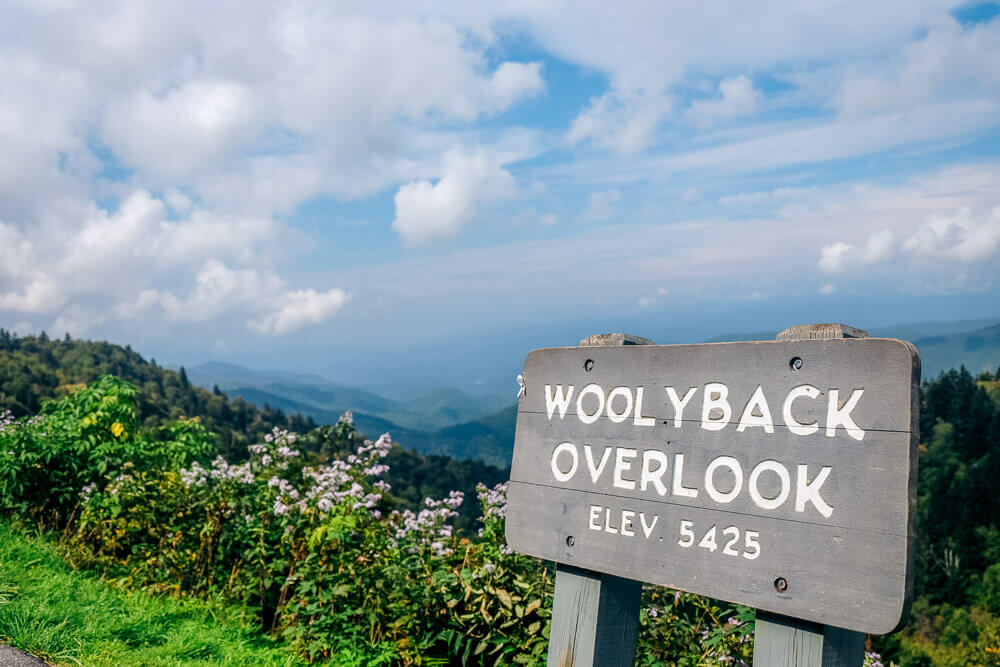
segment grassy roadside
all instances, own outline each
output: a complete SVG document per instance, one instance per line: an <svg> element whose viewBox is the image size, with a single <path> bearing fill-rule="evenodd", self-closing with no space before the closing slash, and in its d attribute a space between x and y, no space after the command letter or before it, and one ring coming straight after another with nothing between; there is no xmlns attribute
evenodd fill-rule
<svg viewBox="0 0 1000 667"><path fill-rule="evenodd" d="M198 601L180 600L115 589L91 574L75 571L60 559L53 544L45 539L31 538L0 520L0 643L11 645L59 665L291 665L299 663L286 648L256 633L250 624L239 617L239 612Z"/></svg>

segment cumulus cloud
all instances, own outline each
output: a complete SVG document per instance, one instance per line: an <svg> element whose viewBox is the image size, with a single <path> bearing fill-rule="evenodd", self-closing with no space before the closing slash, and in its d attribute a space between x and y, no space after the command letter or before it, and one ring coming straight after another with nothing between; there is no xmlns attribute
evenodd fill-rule
<svg viewBox="0 0 1000 667"><path fill-rule="evenodd" d="M515 190L512 176L482 150L469 151L456 147L445 156L443 174L436 184L426 180L412 182L401 186L394 198L396 215L392 226L408 245L421 245L456 235L479 211L479 207L489 202L512 196Z"/></svg>
<svg viewBox="0 0 1000 667"><path fill-rule="evenodd" d="M305 326L320 323L338 311L348 301L348 296L343 290L334 289L321 293L311 289L289 292L282 296L283 303L261 318L249 321L249 326L260 334L279 335L298 330Z"/></svg>
<svg viewBox="0 0 1000 667"><path fill-rule="evenodd" d="M856 248L850 244L839 241L822 248L819 263L821 269L825 272L831 274L839 273L851 268L870 265L883 262L893 257L897 249L895 237L891 230L885 229L870 235L862 247Z"/></svg>
<svg viewBox="0 0 1000 667"><path fill-rule="evenodd" d="M127 319L135 318L160 309L170 322L202 322L233 314L247 317L246 324L249 329L261 335L281 335L296 331L308 325L318 324L336 313L348 300L348 294L339 288L320 293L312 289L289 290L284 281L272 272L249 269L232 269L217 260L210 260L198 271L193 289L184 298L167 291L151 289L143 290L130 302L124 303L117 308L118 316Z"/></svg>
<svg viewBox="0 0 1000 667"><path fill-rule="evenodd" d="M992 211L976 217L967 207L962 209L952 216L941 216L928 220L917 229L915 233L904 241L903 248L907 252L929 259L943 259L972 264L980 263L993 259L1000 247L1000 206L996 206Z"/></svg>
<svg viewBox="0 0 1000 667"><path fill-rule="evenodd" d="M610 14L604 4L558 1L491 4L394 3L390 8L311 1L170 3L137 0L82 4L53 11L45 2L6 5L0 39L0 314L9 320L85 326L138 312L188 324L232 317L257 333L279 335L327 318L345 306L336 281L308 279L286 259L298 251L288 223L303 204L321 197L342 200L395 192L394 227L405 244L419 245L456 235L516 191L514 177L525 173L558 189L560 174L543 170L562 160L562 183L582 183L593 194L691 171L749 172L845 158L955 137L996 125L998 19L963 28L947 15L956 2L925 0L873 4L856 0L821 7L725 2L695 12L682 3L636 2ZM871 191L794 193L754 205L787 207L761 224L777 231L767 242L796 237L809 267L845 274L854 266L974 263L986 273L995 247L991 213L1000 201L983 195L997 170L986 167L928 191L920 183ZM545 65L510 54L510 43L529 43L554 60L594 76L590 101L568 112L565 127L511 128L512 123L535 122L507 112L524 100L546 94ZM794 90L767 96L768 107L804 100L841 112L755 127L726 127L690 141L691 124L738 118L761 111L759 85L774 78ZM683 265L694 276L712 255L692 239L688 257L635 257L646 268ZM735 265L772 252L749 233L729 253ZM509 166L553 147L564 149L548 165ZM565 217L570 210L551 192L532 204ZM719 82L703 99L687 102L700 80ZM534 228L556 220L548 212Z"/></svg>
<svg viewBox="0 0 1000 667"><path fill-rule="evenodd" d="M347 294L337 289L322 293L311 290L292 290L272 269L266 268L270 257L266 250L281 237L287 243L295 234L274 220L217 215L201 208L191 208L186 218L170 219L166 202L144 190L136 190L126 197L113 213L91 206L80 211L81 219L73 221L61 220L26 228L0 223L0 311L51 316L51 328L80 334L112 318L130 320L142 315L161 313L168 322L205 322L228 316L253 318L255 332L279 335L328 318L346 302ZM182 284L193 276L194 283L189 295L180 298L162 284Z"/></svg>
<svg viewBox="0 0 1000 667"><path fill-rule="evenodd" d="M189 182L207 165L223 165L230 162L257 139L264 126L268 109L253 99L255 92L250 86L237 81L217 80L195 80L157 96L148 90L138 90L124 96L105 110L100 134L108 147L126 163L137 167L156 182L182 183Z"/></svg>
<svg viewBox="0 0 1000 667"><path fill-rule="evenodd" d="M914 179L909 183L893 188L856 187L846 192L828 192L809 204L802 202L791 206L783 213L792 220L808 215L820 224L829 216L835 216L837 239L826 243L820 248L819 267L825 275L846 274L849 278L895 273L910 289L921 290L938 288L947 290L978 289L1000 279L996 269L1000 255L1000 181L1000 167L992 165L980 168L957 168ZM886 227L873 233L868 232L876 218ZM858 276L849 273L856 269L866 269Z"/></svg>
<svg viewBox="0 0 1000 667"><path fill-rule="evenodd" d="M909 110L922 104L935 103L942 99L976 98L995 99L1000 93L1000 19L964 27L949 17L941 17L923 38L899 48L887 64L877 68L866 63L865 73L852 73L845 78L838 93L837 107L844 116L851 117L887 110Z"/></svg>
<svg viewBox="0 0 1000 667"><path fill-rule="evenodd" d="M443 11L403 3L390 12L318 2L223 2L208 8L191 2L161 3L141 1L70 7L54 13L39 3L17 3L5 9L0 58L0 112L5 131L0 134L0 220L32 211L44 183L48 190L83 195L110 151L116 166L132 170L136 185L156 190L185 186L207 205L234 207L251 192L255 211L289 210L310 197L367 195L405 180L434 160L454 141L447 126L502 112L524 99L541 94L545 87L541 63L497 58L492 24L505 18L495 11Z"/></svg>
<svg viewBox="0 0 1000 667"><path fill-rule="evenodd" d="M715 98L704 100L700 99L693 101L685 114L686 119L695 125L706 126L717 122L750 115L758 111L760 104L760 94L753 86L752 82L746 75L740 75L736 77L720 80Z"/></svg>
<svg viewBox="0 0 1000 667"><path fill-rule="evenodd" d="M567 134L567 140L574 144L590 140L600 146L624 153L636 153L649 147L654 141L657 129L672 106L671 100L664 92L641 90L628 92L615 89L590 101L589 105L573 120Z"/></svg>

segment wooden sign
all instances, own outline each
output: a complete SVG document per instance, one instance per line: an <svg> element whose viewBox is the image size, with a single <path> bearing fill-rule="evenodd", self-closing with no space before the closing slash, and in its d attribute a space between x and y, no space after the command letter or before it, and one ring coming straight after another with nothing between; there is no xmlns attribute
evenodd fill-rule
<svg viewBox="0 0 1000 667"><path fill-rule="evenodd" d="M913 346L895 339L838 339L690 345L557 348L533 351L525 362L507 507L507 541L516 551L584 569L667 586L849 630L883 635L895 629L908 609L912 580L912 548L917 454L919 358Z"/></svg>

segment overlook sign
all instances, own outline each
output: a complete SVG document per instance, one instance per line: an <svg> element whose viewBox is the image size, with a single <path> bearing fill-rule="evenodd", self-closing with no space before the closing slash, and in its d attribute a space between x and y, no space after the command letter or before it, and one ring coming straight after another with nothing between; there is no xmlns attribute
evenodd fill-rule
<svg viewBox="0 0 1000 667"><path fill-rule="evenodd" d="M519 405L507 511L507 541L516 551L589 570L676 588L840 628L882 635L895 629L908 606L912 566L910 558L916 466L918 356L911 344L889 339L847 338L693 345L556 348L530 352L524 367L524 392Z"/></svg>

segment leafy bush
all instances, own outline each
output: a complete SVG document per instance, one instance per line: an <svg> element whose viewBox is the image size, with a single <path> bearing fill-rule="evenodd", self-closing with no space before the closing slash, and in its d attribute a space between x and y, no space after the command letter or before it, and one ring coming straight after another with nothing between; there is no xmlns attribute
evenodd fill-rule
<svg viewBox="0 0 1000 667"><path fill-rule="evenodd" d="M235 602L256 609L262 630L283 637L307 660L330 660L338 664L542 664L547 650L554 576L551 565L512 552L504 541L505 487L479 487L480 527L475 535L456 534L451 524L466 498L456 490L439 500L427 498L419 510L401 509L384 478L391 441L387 433L374 442L358 437L349 416L322 432L327 458L305 452L297 435L277 428L248 450L249 457L237 465L215 456L212 436L194 419L149 431L136 427L135 389L107 376L93 385L47 405L39 417L0 423L0 491L5 505L23 514L56 517L64 531L64 551L73 564L96 568L121 585L155 590L180 597L197 596ZM728 664L750 657L751 609L722 607L704 598L648 587L644 594L639 653L642 664Z"/></svg>

